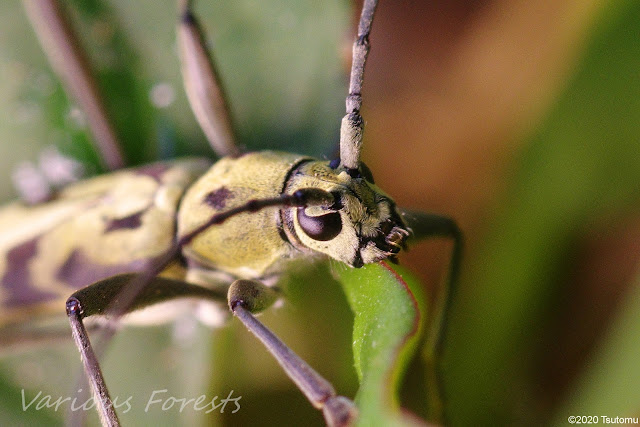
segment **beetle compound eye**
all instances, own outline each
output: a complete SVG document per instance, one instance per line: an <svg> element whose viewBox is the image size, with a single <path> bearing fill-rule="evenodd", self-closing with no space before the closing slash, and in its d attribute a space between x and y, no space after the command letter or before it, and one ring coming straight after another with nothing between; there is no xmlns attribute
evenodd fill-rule
<svg viewBox="0 0 640 427"><path fill-rule="evenodd" d="M337 212L333 212L318 216L307 216L303 207L298 207L298 222L305 233L312 238L319 241L327 241L332 239L340 233L342 228L342 223L340 214Z"/></svg>

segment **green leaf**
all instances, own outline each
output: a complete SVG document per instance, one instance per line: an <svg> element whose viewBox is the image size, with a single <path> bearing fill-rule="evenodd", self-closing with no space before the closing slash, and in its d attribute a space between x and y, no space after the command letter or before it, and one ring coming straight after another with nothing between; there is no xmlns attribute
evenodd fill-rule
<svg viewBox="0 0 640 427"><path fill-rule="evenodd" d="M341 265L335 268L335 272L339 278L354 314L353 346L355 366L360 382L360 387L355 400L360 412L358 421L360 425L404 425L413 421L400 411L399 388L410 358L415 350L423 328L424 303L418 282L406 272L398 273L385 263L366 265L360 269L354 269Z"/></svg>

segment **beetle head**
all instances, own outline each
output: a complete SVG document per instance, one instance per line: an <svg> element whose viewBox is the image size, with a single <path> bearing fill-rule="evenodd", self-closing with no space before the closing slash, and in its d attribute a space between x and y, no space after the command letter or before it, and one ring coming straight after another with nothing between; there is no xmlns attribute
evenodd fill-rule
<svg viewBox="0 0 640 427"><path fill-rule="evenodd" d="M393 259L402 248L410 232L396 209L394 201L375 185L370 170L362 162L359 169L346 169L335 162L311 161L302 164L292 173L285 191L289 193L304 188L316 188L329 192L333 195L333 204L325 206L310 206L283 210L284 228L293 243L327 255L355 267L389 258Z"/></svg>

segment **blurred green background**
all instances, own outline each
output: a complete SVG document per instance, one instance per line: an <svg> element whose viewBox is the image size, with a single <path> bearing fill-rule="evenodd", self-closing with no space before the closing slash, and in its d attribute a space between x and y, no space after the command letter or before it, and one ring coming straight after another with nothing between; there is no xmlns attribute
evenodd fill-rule
<svg viewBox="0 0 640 427"><path fill-rule="evenodd" d="M637 281L640 238L640 3L631 0L529 1L522 0L382 1L376 17L364 95L366 130L364 155L379 184L402 205L450 215L458 220L466 236L467 251L444 359L448 417L453 425L566 424L569 415L639 416L640 295ZM275 148L331 157L342 112L350 47L349 22L354 23L350 2L244 1L196 4L207 28L244 145L250 149ZM242 410L235 414L211 415L155 411L122 415L123 423L241 424L322 423L322 419L291 386L280 370L235 321L229 328L212 333L196 326L191 339L175 341L172 328L130 330L117 337L104 362L113 395L138 397L143 403L152 390L168 388L176 395L220 395L241 395ZM182 92L174 40L175 4L146 1L99 2L73 1L72 13L100 73L132 164L184 154L210 154ZM2 200L13 198L8 176L18 162L36 159L41 148L56 143L65 151L89 159L86 138L36 42L18 2L0 4L0 167ZM283 308L266 313L263 319L345 395L353 395L357 388L351 357L351 315L339 287L321 266L293 274L290 298ZM2 423L62 422L63 414L20 410L20 390L75 397L73 379L78 373L79 359L70 341L57 348L4 356L0 368ZM400 259L420 276L433 296L446 265L449 245L437 241L422 244ZM157 84L168 84L176 99L166 108L154 108L148 96ZM420 404L410 403L411 409L420 414Z"/></svg>

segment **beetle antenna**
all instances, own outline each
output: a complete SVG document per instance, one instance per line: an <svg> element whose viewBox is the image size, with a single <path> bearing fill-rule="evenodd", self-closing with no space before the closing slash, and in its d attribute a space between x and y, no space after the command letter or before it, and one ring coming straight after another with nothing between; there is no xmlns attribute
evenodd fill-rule
<svg viewBox="0 0 640 427"><path fill-rule="evenodd" d="M348 169L355 169L359 167L364 124L360 111L362 104L362 97L361 93L364 76L364 72L366 61L370 48L369 38L372 22L377 4L377 0L365 0L363 6L358 28L358 33L353 45L352 56L353 55L349 87L349 93L346 99L346 114L342 120L340 135L340 155L341 165Z"/></svg>
<svg viewBox="0 0 640 427"><path fill-rule="evenodd" d="M87 116L87 123L92 134L95 147L100 155L103 163L109 170L115 170L121 168L125 164L119 140L107 114L102 96L99 90L85 52L82 48L77 35L68 19L63 2L48 0L41 0L35 1L23 0L23 6L53 69L60 79L66 91L78 104Z"/></svg>
<svg viewBox="0 0 640 427"><path fill-rule="evenodd" d="M208 141L213 149L220 157L241 155L241 151L236 144L232 120L223 86L215 66L211 53L207 48L203 31L191 9L192 5L192 0L178 0L180 19L178 25L177 38L181 64L183 81L188 99L195 116Z"/></svg>

